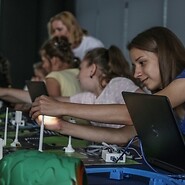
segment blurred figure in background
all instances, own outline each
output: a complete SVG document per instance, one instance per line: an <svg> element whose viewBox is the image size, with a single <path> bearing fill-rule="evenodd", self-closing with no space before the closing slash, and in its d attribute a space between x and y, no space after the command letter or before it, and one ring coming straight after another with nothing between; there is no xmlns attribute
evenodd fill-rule
<svg viewBox="0 0 185 185"><path fill-rule="evenodd" d="M33 64L33 71L34 75L32 76L31 81L45 81L45 77L47 74L46 70L42 67L42 62L39 61L39 62ZM28 90L27 86L25 84L24 90Z"/></svg>
<svg viewBox="0 0 185 185"><path fill-rule="evenodd" d="M44 81L45 79L45 75L46 77L47 73L43 67L42 66L42 62L40 61L38 62L33 64L33 67L34 75L31 80L36 81Z"/></svg>
<svg viewBox="0 0 185 185"><path fill-rule="evenodd" d="M73 53L71 49L71 46L68 40L65 36L61 36L59 37L54 37L46 41L42 46L40 50L40 54L42 62L42 66L46 71L48 74L45 79L46 84L48 92L50 96L70 96L75 94L81 92L80 82L79 81L77 77L79 73L79 68L76 67L79 66L80 62L77 58L75 58Z"/></svg>
<svg viewBox="0 0 185 185"><path fill-rule="evenodd" d="M76 68L80 62L74 56L67 38L63 36L59 37L54 37L45 41L40 50L40 54L42 61L42 66L48 75L45 77L46 87L47 85L48 94L51 96L71 96L80 92L81 92L80 82L79 81L77 77L79 73L79 68ZM14 103L31 103L31 100L28 92L24 90L20 89L10 88L1 88L0 86L0 98L7 101Z"/></svg>
<svg viewBox="0 0 185 185"><path fill-rule="evenodd" d="M52 130L59 132L65 135L70 135L74 137L84 139L89 141L98 142L106 142L114 144L122 144L127 142L135 134L134 127L130 126L125 126L116 122L109 122L108 124L102 121L98 121L90 120L91 125L87 126L75 124L62 120L63 115L71 115L63 113L63 107L70 104L76 106L84 105L91 104L89 105L96 104L123 104L125 103L122 96L122 91L144 93L135 82L135 80L132 75L129 65L123 54L119 48L113 45L111 45L108 49L104 48L95 48L87 52L85 56L80 65L79 79L84 92L75 95L70 97L58 97L53 98L45 96L38 97L32 105L32 108L29 115L34 114L33 119L44 112L44 115L48 115L60 117L59 118L58 122L49 121L53 124L48 125L45 121L45 127ZM80 114L76 117L80 118L81 114L81 108L74 110ZM107 117L113 117L114 111ZM65 108L67 112L72 108ZM99 111L100 115L103 109Z"/></svg>
<svg viewBox="0 0 185 185"><path fill-rule="evenodd" d="M8 59L6 58L1 54L0 55L0 87L6 87L8 88L12 86L11 76L10 71L10 64ZM10 106L10 104L6 101L5 101L0 98L0 108L2 108L4 106Z"/></svg>
<svg viewBox="0 0 185 185"><path fill-rule="evenodd" d="M11 81L10 68L10 64L8 60L9 59L6 59L1 53L0 56L0 87L11 87L12 83Z"/></svg>
<svg viewBox="0 0 185 185"><path fill-rule="evenodd" d="M86 30L82 29L80 25L77 20L72 13L67 11L63 11L52 17L50 19L48 23L48 31L49 37L60 36L66 36L68 39L71 45L71 47L75 56L82 60L87 51L97 47L104 47L103 43L99 40L89 35L88 34Z"/></svg>

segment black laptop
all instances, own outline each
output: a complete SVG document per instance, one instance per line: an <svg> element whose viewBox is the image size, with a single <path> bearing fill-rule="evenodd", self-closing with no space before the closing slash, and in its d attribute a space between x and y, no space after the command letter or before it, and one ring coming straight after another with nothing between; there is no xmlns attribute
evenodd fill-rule
<svg viewBox="0 0 185 185"><path fill-rule="evenodd" d="M185 173L185 143L182 135L179 129L178 125L177 120L171 107L171 104L166 96L162 96L147 94L136 93L126 92L122 92L122 94L129 112L134 125L142 144L145 157L148 162L152 165L160 168L166 171L174 173Z"/></svg>
<svg viewBox="0 0 185 185"><path fill-rule="evenodd" d="M38 97L42 95L48 95L47 89L45 83L42 81L26 81L26 86L27 84L28 89L32 102L34 102L34 100Z"/></svg>

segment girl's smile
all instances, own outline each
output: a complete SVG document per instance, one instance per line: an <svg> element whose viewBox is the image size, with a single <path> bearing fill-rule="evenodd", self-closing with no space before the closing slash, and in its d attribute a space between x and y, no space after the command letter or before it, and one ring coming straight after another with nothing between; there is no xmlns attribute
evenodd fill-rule
<svg viewBox="0 0 185 185"><path fill-rule="evenodd" d="M140 82L150 90L155 90L161 87L161 78L159 68L158 57L155 53L139 49L135 48L132 48L130 51L130 57L132 61L134 70L134 76L137 80L138 78Z"/></svg>

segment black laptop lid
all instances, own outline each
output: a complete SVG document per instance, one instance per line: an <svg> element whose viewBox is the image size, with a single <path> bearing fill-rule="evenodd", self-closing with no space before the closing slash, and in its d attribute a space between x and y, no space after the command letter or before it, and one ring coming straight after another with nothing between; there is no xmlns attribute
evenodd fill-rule
<svg viewBox="0 0 185 185"><path fill-rule="evenodd" d="M179 129L172 109L167 97L165 96L160 96L148 94L135 93L127 92L122 92L122 94L126 104L132 120L135 127L138 135L142 143L144 153L146 158L148 162L163 169L174 173L178 173L185 172L185 146L184 142L183 137Z"/></svg>
<svg viewBox="0 0 185 185"><path fill-rule="evenodd" d="M34 100L38 97L42 95L48 95L47 89L45 83L42 81L26 81L26 86L27 84L28 89L32 102L34 102Z"/></svg>

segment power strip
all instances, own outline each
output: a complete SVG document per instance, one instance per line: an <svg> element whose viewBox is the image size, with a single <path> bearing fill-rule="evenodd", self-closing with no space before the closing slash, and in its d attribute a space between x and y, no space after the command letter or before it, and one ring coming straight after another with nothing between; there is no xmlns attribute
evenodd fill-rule
<svg viewBox="0 0 185 185"><path fill-rule="evenodd" d="M109 150L102 150L102 157L105 161L106 162L115 162L122 154L123 153L118 153L114 151L112 152L107 151ZM126 161L126 155L124 154L119 161L120 162L121 162L125 163Z"/></svg>

